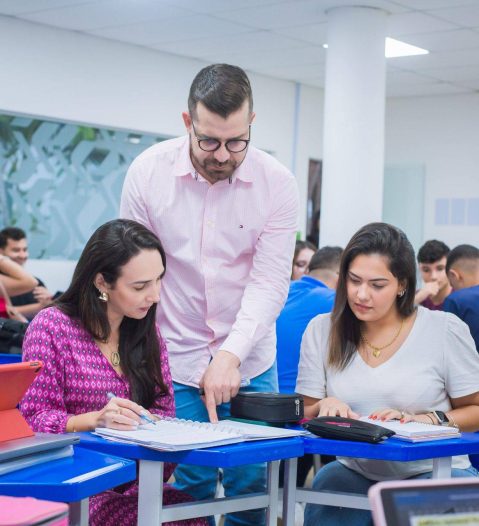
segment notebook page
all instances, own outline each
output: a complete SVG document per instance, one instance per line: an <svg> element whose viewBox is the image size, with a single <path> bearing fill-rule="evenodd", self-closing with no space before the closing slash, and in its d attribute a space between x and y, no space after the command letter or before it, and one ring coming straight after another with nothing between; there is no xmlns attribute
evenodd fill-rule
<svg viewBox="0 0 479 526"><path fill-rule="evenodd" d="M106 428L97 428L95 431L97 434L160 449L177 450L198 448L230 443L240 442L244 440L243 436L239 432L228 429L222 429L221 425L188 421L184 421L177 419L166 419L158 421L154 424L140 425L137 430L127 431L123 431Z"/></svg>
<svg viewBox="0 0 479 526"><path fill-rule="evenodd" d="M402 423L398 420L384 421L373 420L365 417L360 419L360 420L373 424L381 426L391 430L395 431L398 436L411 437L409 438L425 436L459 436L460 434L458 428L415 422Z"/></svg>
<svg viewBox="0 0 479 526"><path fill-rule="evenodd" d="M266 439L281 438L299 436L308 434L308 432L304 430L296 430L280 428L269 426L259 425L253 424L230 420L223 420L218 424L225 428L233 430L241 433L245 440Z"/></svg>

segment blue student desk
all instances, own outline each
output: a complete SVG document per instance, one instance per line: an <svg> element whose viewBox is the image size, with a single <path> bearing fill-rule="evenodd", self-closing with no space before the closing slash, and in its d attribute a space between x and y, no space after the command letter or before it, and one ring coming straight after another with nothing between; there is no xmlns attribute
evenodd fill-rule
<svg viewBox="0 0 479 526"><path fill-rule="evenodd" d="M433 459L432 478L445 478L450 477L452 456L479 453L479 433L463 433L460 438L414 443L391 438L379 444L372 444L360 442L334 440L316 437L304 437L304 453L308 453L393 461L409 461L427 459ZM334 492L320 492L309 489L299 489L295 487L297 463L297 459L288 459L285 463L285 475L283 505L283 525L288 526L294 525L294 505L295 501L363 509L370 509L368 500L366 496Z"/></svg>
<svg viewBox="0 0 479 526"><path fill-rule="evenodd" d="M136 479L136 465L134 461L94 452L75 446L73 456L66 458L55 460L16 471L0 476L0 494L10 496L33 497L60 502L70 503L70 526L88 526L88 497Z"/></svg>
<svg viewBox="0 0 479 526"><path fill-rule="evenodd" d="M82 447L139 461L139 499L138 522L140 526L158 525L170 521L261 508L267 508L267 525L277 526L279 461L304 455L303 441L300 437L253 441L210 448L176 452L158 451L137 445L110 441L89 433L80 433ZM164 506L162 502L164 462L180 463L221 468L232 467L266 461L268 469L267 488L266 493L256 493L234 497L208 500Z"/></svg>
<svg viewBox="0 0 479 526"><path fill-rule="evenodd" d="M7 364L21 362L22 360L22 355L20 354L10 354L0 353L0 364Z"/></svg>

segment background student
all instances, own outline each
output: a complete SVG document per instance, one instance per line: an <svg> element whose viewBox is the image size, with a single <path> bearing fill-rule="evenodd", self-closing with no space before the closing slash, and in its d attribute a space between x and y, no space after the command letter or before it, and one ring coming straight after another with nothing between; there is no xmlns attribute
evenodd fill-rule
<svg viewBox="0 0 479 526"><path fill-rule="evenodd" d="M479 427L479 358L466 324L451 314L414 306L416 268L413 248L402 231L385 223L372 223L359 230L350 241L342 256L335 303L332 313L319 315L310 322L303 338L296 391L305 395L305 416L341 416L348 417L371 416L379 421L395 419L456 426L463 431L476 431ZM370 486L379 480L431 477L432 461L394 462L352 458L339 458L319 470L313 482L313 489L366 494ZM307 504L305 512L305 526L371 525L371 512L328 506ZM457 456L452 459L452 477L477 476L477 471L471 466L467 456Z"/></svg>
<svg viewBox="0 0 479 526"><path fill-rule="evenodd" d="M26 292L12 295L11 300L17 311L30 320L42 308L51 303L52 299L52 295L48 290L40 279L36 278L38 284ZM19 265L23 267L29 258L28 246L25 232L21 229L16 227L7 227L0 231L0 253L7 256Z"/></svg>
<svg viewBox="0 0 479 526"><path fill-rule="evenodd" d="M316 250L316 246L309 242L310 241L297 240L295 245L295 249L293 259L291 278L292 282L293 281L299 280L306 272L310 261Z"/></svg>
<svg viewBox="0 0 479 526"><path fill-rule="evenodd" d="M301 279L291 282L287 300L276 322L278 379L279 383L279 391L283 393L294 393L295 389L300 353L301 340L308 323L318 314L330 312L333 308L338 277L342 248L326 246L318 250L311 259L306 273Z"/></svg>
<svg viewBox="0 0 479 526"><path fill-rule="evenodd" d="M38 282L32 275L27 272L18 264L6 255L0 253L0 280L4 286L8 294L12 296L22 293L31 289L36 286Z"/></svg>
<svg viewBox="0 0 479 526"><path fill-rule="evenodd" d="M318 314L330 312L333 308L342 248L326 246L315 252L310 261L305 274L301 279L291 282L287 301L276 322L277 346L277 358L279 389L281 393L294 393L295 389L300 353L301 340L308 323ZM298 459L297 486L302 487L313 464L313 455L308 454ZM322 464L330 461L333 457L321 455ZM282 484L284 463L281 463L280 480Z"/></svg>
<svg viewBox="0 0 479 526"><path fill-rule="evenodd" d="M422 288L416 292L415 303L419 304L432 310L443 310L444 302L445 298L452 292L452 288L446 273L446 265L447 259L450 249L445 243L437 240L428 240L419 250L417 256L418 265L423 283Z"/></svg>
<svg viewBox="0 0 479 526"><path fill-rule="evenodd" d="M139 413L144 407L157 416L174 416L174 400L166 346L155 323L156 307L166 263L164 251L158 237L141 225L131 220L114 220L97 229L85 246L68 289L54 306L43 309L29 325L23 345L23 360L41 360L45 365L21 402L21 410L34 431L54 433L91 431L98 427L110 427L116 429L134 429L140 421ZM133 526L137 524L138 484L133 482L90 498L90 526ZM168 504L191 500L188 496L165 484L164 501ZM196 526L207 524L203 518L175 523ZM174 466L168 463L165 467L165 483L172 474ZM118 395L109 401L108 392Z"/></svg>
<svg viewBox="0 0 479 526"><path fill-rule="evenodd" d="M472 336L475 342L476 348L479 352L479 249L471 245L464 244L456 247L450 252L447 261L447 274L451 283L455 290L451 295L447 297L444 306L444 310L455 314L468 325Z"/></svg>

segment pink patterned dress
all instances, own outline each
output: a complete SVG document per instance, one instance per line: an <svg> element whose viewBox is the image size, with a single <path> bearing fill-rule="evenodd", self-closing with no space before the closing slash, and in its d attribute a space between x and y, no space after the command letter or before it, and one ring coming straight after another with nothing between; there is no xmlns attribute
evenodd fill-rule
<svg viewBox="0 0 479 526"><path fill-rule="evenodd" d="M45 363L43 369L27 392L21 403L21 411L33 429L38 432L65 433L67 420L73 415L100 410L107 404L107 392L112 392L123 398L130 398L130 389L125 377L117 374L103 355L90 334L81 325L77 320L72 319L53 306L41 311L29 325L22 348L24 361L39 360ZM90 498L90 526L133 526L137 524L138 482L132 482ZM163 380L168 389L167 395L159 392L153 407L148 409L153 413L165 416L174 416L175 410L172 383L166 347L158 332L159 337ZM164 504L170 504L191 501L191 497L166 484L174 469L174 464L165 464L164 479ZM204 518L167 523L173 525L203 526L207 524Z"/></svg>

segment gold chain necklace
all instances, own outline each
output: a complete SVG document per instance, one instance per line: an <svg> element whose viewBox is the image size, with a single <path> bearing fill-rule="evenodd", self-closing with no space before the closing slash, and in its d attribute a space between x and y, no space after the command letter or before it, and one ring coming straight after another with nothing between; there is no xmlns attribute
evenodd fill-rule
<svg viewBox="0 0 479 526"><path fill-rule="evenodd" d="M367 346L373 350L372 354L375 358L379 358L381 355L381 351L390 346L395 342L401 332L404 323L404 319L402 319L398 330L390 342L385 345L379 347L372 344L366 339L361 330L360 335L361 341Z"/></svg>

